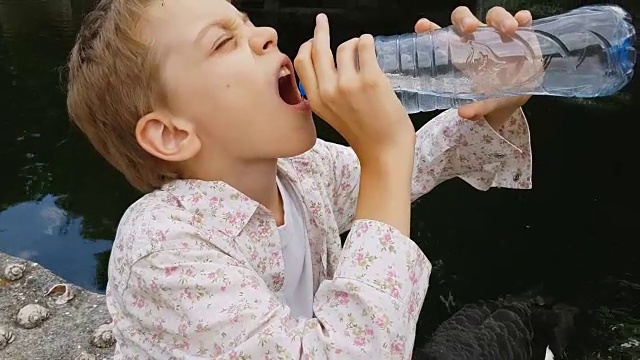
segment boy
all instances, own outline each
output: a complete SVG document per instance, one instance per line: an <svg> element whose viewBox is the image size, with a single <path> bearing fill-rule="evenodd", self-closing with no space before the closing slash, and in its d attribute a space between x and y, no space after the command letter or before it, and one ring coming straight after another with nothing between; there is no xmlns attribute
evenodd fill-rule
<svg viewBox="0 0 640 360"><path fill-rule="evenodd" d="M480 190L495 186L530 188L530 152L528 128L521 109L527 97L486 101L443 113L416 132L376 61L372 38L368 35L347 42L338 48L335 65L330 48L327 18L319 15L313 40L302 46L294 64L310 100L302 100L296 88L293 63L278 50L276 30L257 27L225 0L102 0L86 19L71 54L68 105L71 116L99 152L137 188L148 193L128 209L121 219L110 260L107 297L117 343L114 359L328 359L410 359L416 323L427 289L431 265L423 253L408 237L411 202L445 180L459 175ZM509 32L532 19L526 11L512 16L499 7L488 13L488 24ZM350 148L317 140L311 110L337 129L350 144ZM463 31L471 31L481 23L464 7L453 12L451 21ZM436 26L423 19L415 27L420 32ZM338 234L351 230L342 250ZM481 120L474 122L463 120L457 115ZM355 69L356 53L360 60L360 70Z"/></svg>

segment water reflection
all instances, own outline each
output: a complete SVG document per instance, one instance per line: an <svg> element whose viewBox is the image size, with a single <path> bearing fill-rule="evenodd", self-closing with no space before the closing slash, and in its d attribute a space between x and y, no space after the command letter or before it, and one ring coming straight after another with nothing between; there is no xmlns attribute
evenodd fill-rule
<svg viewBox="0 0 640 360"><path fill-rule="evenodd" d="M636 78L621 94L606 99L586 100L535 98L525 109L530 120L534 151L534 187L532 191L494 190L479 193L460 181L446 182L416 204L414 209L413 236L434 263L431 285L419 325L417 345L425 339L437 324L466 302L537 288L554 297L580 307L584 314L577 346L579 351L591 353L624 343L632 335L632 324L639 324L640 243L636 232L638 192L633 170L637 163L638 103L640 81ZM138 195L93 150L68 122L60 74L80 20L91 0L0 0L0 126L1 185L0 200L0 250L37 261L73 282L100 291L104 290L109 250L120 215ZM449 13L458 1L425 4L403 0L401 10L357 10L332 14L333 46L365 31L383 35L409 31L417 17L426 15L440 23L448 23ZM281 50L293 57L299 44L312 35L314 12L269 13L248 9L256 23L278 25ZM579 6L576 2L531 1L540 14ZM324 139L343 142L338 135L319 120L319 132ZM436 113L413 115L417 127L425 123ZM465 3L473 8L487 8L489 0ZM624 6L640 16L640 5L629 2ZM521 0L513 8L525 6Z"/></svg>
<svg viewBox="0 0 640 360"><path fill-rule="evenodd" d="M2 250L26 259L37 262L48 268L54 269L56 273L84 287L103 289L106 285L106 278L101 274L97 274L97 268L105 266L103 257L107 256L112 244L111 239L99 239L88 241L83 230L83 219L79 217L69 216L65 210L57 205L60 198L48 195L41 200L21 203L13 206L0 214L0 220L2 235Z"/></svg>
<svg viewBox="0 0 640 360"><path fill-rule="evenodd" d="M17 255L32 254L32 258L72 281L96 290L104 290L105 280L104 269L96 270L97 258L105 265L103 252L108 251L118 219L126 203L132 201L134 195L104 162L94 154L68 121L61 78L66 56L73 42L77 25L84 7L80 4L66 0L48 1L0 1L0 87L2 114L0 121L3 130L0 134L3 190L0 194L0 211L7 209L0 216L0 228L9 229L0 235L0 250ZM43 213L52 221L61 221L65 231L54 232L53 223L48 236L39 226Z"/></svg>

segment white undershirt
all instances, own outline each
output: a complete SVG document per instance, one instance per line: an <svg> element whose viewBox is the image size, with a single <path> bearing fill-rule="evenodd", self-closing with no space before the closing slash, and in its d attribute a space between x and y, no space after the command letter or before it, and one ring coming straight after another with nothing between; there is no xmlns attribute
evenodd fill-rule
<svg viewBox="0 0 640 360"><path fill-rule="evenodd" d="M284 262L284 279L283 290L285 303L290 309L292 318L303 317L309 319L313 318L313 279L312 274L309 243L299 202L293 190L286 180L282 181L278 177L277 184L283 200L284 216L284 224L278 227L282 247Z"/></svg>

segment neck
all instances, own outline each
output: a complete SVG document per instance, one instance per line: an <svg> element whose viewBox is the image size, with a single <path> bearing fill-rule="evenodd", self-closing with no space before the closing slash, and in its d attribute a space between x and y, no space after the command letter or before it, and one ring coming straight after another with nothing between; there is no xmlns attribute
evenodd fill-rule
<svg viewBox="0 0 640 360"><path fill-rule="evenodd" d="M250 161L240 161L234 160L233 162L213 161L209 161L205 162L216 166L192 166L193 171L185 172L186 177L208 181L223 181L265 207L271 211L278 225L282 225L284 214L282 200L276 183L277 169L277 159L268 159L270 160Z"/></svg>

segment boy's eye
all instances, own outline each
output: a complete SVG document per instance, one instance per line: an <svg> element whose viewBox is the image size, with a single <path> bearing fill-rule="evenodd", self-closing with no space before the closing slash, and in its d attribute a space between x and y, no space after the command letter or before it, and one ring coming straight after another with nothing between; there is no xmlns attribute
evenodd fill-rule
<svg viewBox="0 0 640 360"><path fill-rule="evenodd" d="M223 39L224 40L218 42L215 44L214 45L214 49L212 50L216 51L222 48L232 40L234 39L231 37L230 37Z"/></svg>

